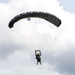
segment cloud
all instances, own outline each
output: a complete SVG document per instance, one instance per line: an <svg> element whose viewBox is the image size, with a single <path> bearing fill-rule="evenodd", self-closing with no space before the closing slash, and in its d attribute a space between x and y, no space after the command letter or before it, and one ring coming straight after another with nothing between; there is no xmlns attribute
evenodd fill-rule
<svg viewBox="0 0 75 75"><path fill-rule="evenodd" d="M75 14L64 10L62 6L59 6L60 3L56 0L20 0L11 0L6 4L0 3L0 39L0 75L21 75L25 74L29 75L31 74L36 75L34 74L51 75L74 75L75 73L74 71L75 67L74 53L75 47L74 48L75 40L75 35L74 37L75 29ZM9 22L14 16L27 11L42 11L50 13L55 15L61 19L62 21L62 23L60 27L58 28L53 25L54 24L49 23L46 21L41 19L31 18L31 21L29 21L26 19L21 20L16 23L15 24L13 28L11 29L8 28L8 24ZM35 49L41 49L42 53L42 65L37 66L34 52Z"/></svg>
<svg viewBox="0 0 75 75"><path fill-rule="evenodd" d="M58 59L58 63L57 67L58 65L58 70L60 70L60 72L71 73L75 73L74 68L75 70L75 63L74 65L75 61L74 57L75 55L75 50L72 48L71 48L67 51L62 53Z"/></svg>

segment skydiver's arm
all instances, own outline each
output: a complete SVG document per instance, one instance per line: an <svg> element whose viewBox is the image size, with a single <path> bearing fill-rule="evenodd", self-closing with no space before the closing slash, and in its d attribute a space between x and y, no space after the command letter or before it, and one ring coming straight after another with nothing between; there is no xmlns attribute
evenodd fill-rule
<svg viewBox="0 0 75 75"><path fill-rule="evenodd" d="M42 55L40 51L40 57Z"/></svg>

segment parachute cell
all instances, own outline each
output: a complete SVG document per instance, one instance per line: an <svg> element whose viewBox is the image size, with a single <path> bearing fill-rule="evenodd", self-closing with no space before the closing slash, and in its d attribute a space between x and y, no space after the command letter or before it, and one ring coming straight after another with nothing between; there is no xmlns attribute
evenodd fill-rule
<svg viewBox="0 0 75 75"><path fill-rule="evenodd" d="M49 22L50 22L56 26L59 27L61 23L61 20L55 16L51 14L42 12L25 12L27 13L23 13L16 16L9 22L9 28L12 28L14 25L14 23L22 19L27 18L28 18L28 19L32 17L35 18L41 18L48 21Z"/></svg>

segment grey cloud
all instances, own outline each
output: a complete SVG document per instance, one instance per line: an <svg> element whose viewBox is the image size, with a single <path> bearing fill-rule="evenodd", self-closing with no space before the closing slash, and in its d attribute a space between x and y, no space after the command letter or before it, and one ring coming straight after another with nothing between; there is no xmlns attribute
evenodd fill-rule
<svg viewBox="0 0 75 75"><path fill-rule="evenodd" d="M74 47L72 48L73 47L69 48L58 55L56 57L54 53L46 53L43 58L43 61L46 62L47 62L52 65L55 65L55 70L56 70L62 74L69 75L74 75L75 73L75 48Z"/></svg>
<svg viewBox="0 0 75 75"><path fill-rule="evenodd" d="M61 72L62 73L75 73L75 57L74 59L75 55L75 50L71 48L72 49L70 49L67 51L63 53L59 56L58 55L57 62L57 67L56 65L57 70Z"/></svg>
<svg viewBox="0 0 75 75"><path fill-rule="evenodd" d="M5 44L0 46L1 47L0 52L0 60L6 59L9 55L13 53L17 50L23 49L22 48L22 47L18 45L12 44Z"/></svg>

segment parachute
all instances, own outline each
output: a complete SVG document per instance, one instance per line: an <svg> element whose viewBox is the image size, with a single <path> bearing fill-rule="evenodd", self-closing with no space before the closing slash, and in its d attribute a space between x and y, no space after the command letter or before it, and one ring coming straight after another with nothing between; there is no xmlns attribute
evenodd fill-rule
<svg viewBox="0 0 75 75"><path fill-rule="evenodd" d="M20 20L26 18L33 18L31 17L36 18L40 18L46 20L51 23L58 27L60 26L61 22L61 20L52 14L47 13L43 12L39 12L33 11L34 12L30 12L22 13L16 16L10 21L8 26L10 27L8 28L11 28L15 25L13 24Z"/></svg>

